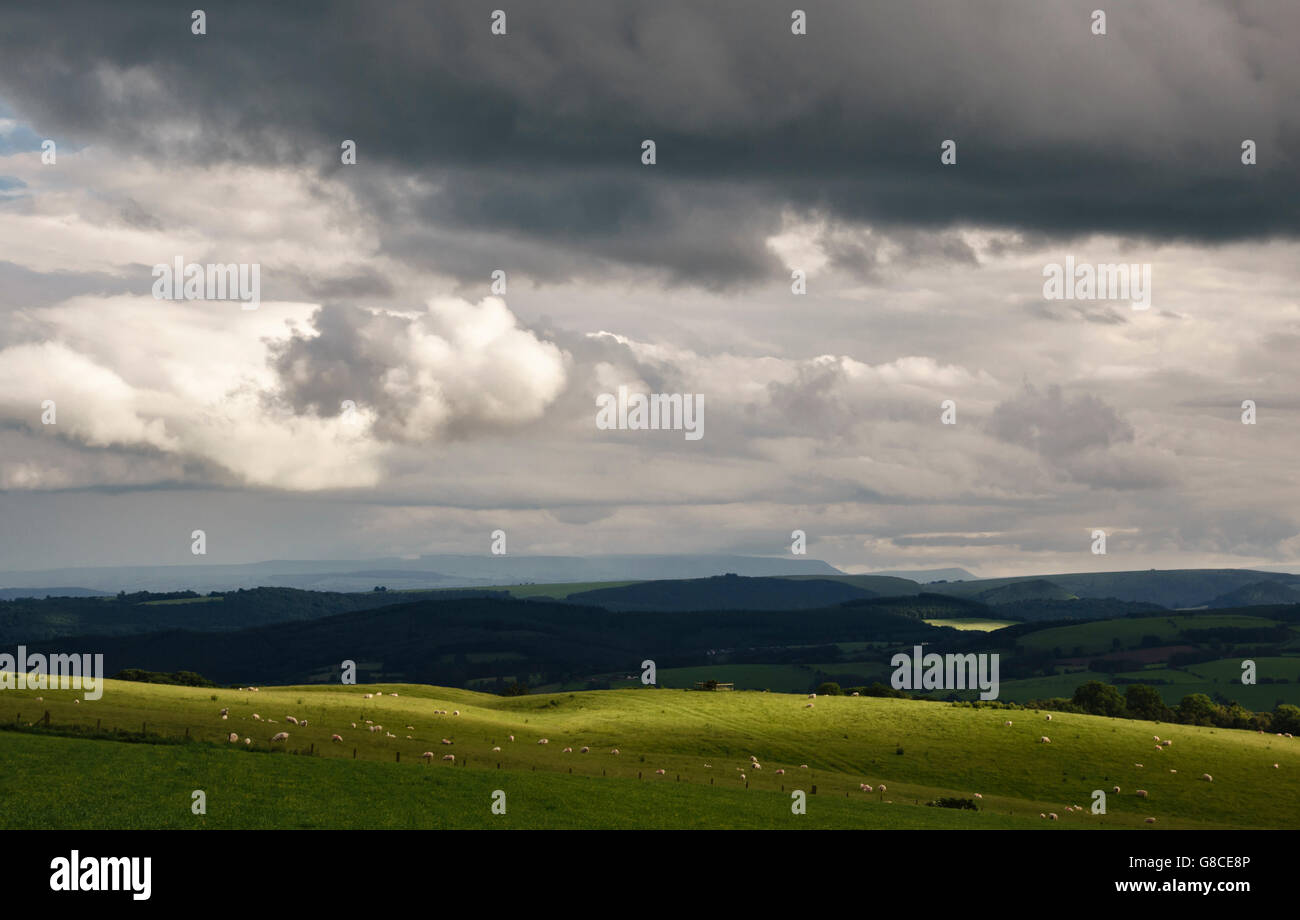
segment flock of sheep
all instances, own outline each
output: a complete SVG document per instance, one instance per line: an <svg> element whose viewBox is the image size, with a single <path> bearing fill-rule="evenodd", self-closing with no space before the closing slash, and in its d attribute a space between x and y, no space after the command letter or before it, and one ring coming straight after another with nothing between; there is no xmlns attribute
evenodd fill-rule
<svg viewBox="0 0 1300 920"><path fill-rule="evenodd" d="M748 771L762 771L762 765L755 755L751 755L749 763L737 767L740 781L748 783ZM883 795L887 790L886 784L859 783L860 792ZM367 718L364 725L369 733L383 732L386 738L398 737ZM1155 751L1163 752L1172 746L1172 739L1153 736ZM273 744L287 742L290 734L282 729L273 734L270 739ZM308 720L286 715L284 721L297 727L307 727ZM432 710L433 715L460 717L460 710ZM1063 810L1068 813L1088 813L1081 805L1067 805ZM419 756L428 765L437 756L433 751L425 751ZM1039 813L1041 819L1053 821L1060 820L1056 812ZM384 693L362 693L363 700L382 699ZM440 760L455 765L455 755L447 752ZM1134 794L1139 798L1146 799L1150 796L1146 789L1137 789ZM330 739L332 743L344 743L342 735L334 732ZM810 692L805 708L813 708L816 694ZM239 743L239 733L231 732L228 737L229 743ZM229 718L229 708L222 708L219 714L222 721ZM1213 776L1204 772L1199 779L1206 782L1213 782ZM1043 734L1037 741L1041 744L1051 744L1051 739ZM543 746L550 744L549 738L541 737L536 743ZM663 767L653 771L657 776L666 776L667 772ZM577 751L581 754L590 754L590 746L583 746ZM443 737L440 744L449 746L454 743L451 739ZM1144 821L1147 825L1156 823L1155 817L1146 817ZM253 713L251 717L253 721L264 721L258 713ZM785 775L785 768L779 768L773 772L779 776ZM610 750L610 755L620 755L620 750L616 747ZM501 753L500 745L491 747L492 753ZM574 753L573 747L564 747L562 753ZM1111 789L1114 794L1121 793L1121 787L1117 785ZM244 736L243 743L250 746L253 739ZM1012 727L1012 720L1004 720L1004 727ZM259 688L251 687L239 689L256 692ZM406 725L407 731L415 731L415 725ZM1053 721L1053 715L1047 714L1044 721ZM1143 763L1135 763L1134 768L1143 769ZM974 798L983 799L982 793L974 793ZM509 734L508 741L515 742L514 734ZM799 769L808 769L808 764L800 764ZM351 727L356 730L359 724L352 722ZM398 693L392 692L387 695L396 698ZM711 769L713 765L705 763L704 768ZM267 718L266 722L273 723L277 720ZM1177 773L1177 769L1171 769L1170 773ZM1274 763L1273 768L1278 768L1280 764ZM1290 738L1290 734L1278 734ZM406 739L413 739L408 733Z"/></svg>

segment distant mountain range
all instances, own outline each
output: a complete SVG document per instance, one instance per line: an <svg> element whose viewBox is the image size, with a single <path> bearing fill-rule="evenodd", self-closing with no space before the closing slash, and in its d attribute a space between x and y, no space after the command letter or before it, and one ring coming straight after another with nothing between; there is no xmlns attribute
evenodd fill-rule
<svg viewBox="0 0 1300 920"><path fill-rule="evenodd" d="M195 564L164 566L133 566L0 572L0 589L24 589L6 596L43 596L59 591L47 585L81 585L74 597L97 593L193 590L202 593L258 587L288 587L320 591L367 591L380 584L393 591L443 587L480 587L527 583L588 583L639 580L700 578L731 573L744 576L839 575L841 571L820 560L723 555L616 555L587 557L487 555L423 555L415 559L391 558L371 560L281 560L244 564Z"/></svg>

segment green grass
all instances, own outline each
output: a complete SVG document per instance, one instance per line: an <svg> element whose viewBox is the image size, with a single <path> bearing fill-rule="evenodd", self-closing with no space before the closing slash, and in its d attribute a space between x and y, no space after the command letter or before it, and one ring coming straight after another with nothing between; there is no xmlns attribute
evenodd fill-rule
<svg viewBox="0 0 1300 920"><path fill-rule="evenodd" d="M73 691L9 690L0 694L0 723L21 722L21 731L0 731L0 758L23 767L0 772L0 801L23 803L0 814L0 827L32 827L814 827L1047 827L1037 813L1054 811L1062 818L1051 827L1141 827L1149 814L1163 827L1296 827L1300 821L1300 742L1269 735L1056 713L1050 724L1033 712L982 710L909 700L820 696L810 710L805 696L754 692L710 693L670 690L609 691L506 698L438 687L382 685L401 696L364 700L359 686L264 688L258 693L107 681L102 700L73 703ZM187 744L144 744L46 735L24 727L48 710L53 727L124 729L195 739ZM982 792L980 814L917 806L939 796L968 797ZM1066 804L1090 806L1092 790L1117 785L1106 816L1064 812ZM789 791L815 785L806 817L789 814ZM189 794L203 788L210 804L206 818L189 814ZM493 816L488 808L494 788L507 791L507 817ZM384 724L397 738L350 728L368 718ZM1168 752L1156 753L1151 734L1175 739ZM885 796L861 793L862 782L888 785ZM223 741L230 730L253 739L251 747ZM291 733L287 745L271 745L268 738L279 729ZM310 719L306 729L284 723L286 714ZM439 757L430 767L418 760L425 749ZM457 767L440 762L445 752L456 754ZM1145 802L1132 794L1139 786L1152 794ZM461 716L434 715L435 709L460 710ZM253 721L253 711L278 722ZM762 770L744 766L758 756ZM333 731L346 743L330 744Z"/></svg>
<svg viewBox="0 0 1300 920"><path fill-rule="evenodd" d="M924 622L932 626L949 627L961 630L983 631L987 632L1018 624L1019 621L990 619L925 619Z"/></svg>

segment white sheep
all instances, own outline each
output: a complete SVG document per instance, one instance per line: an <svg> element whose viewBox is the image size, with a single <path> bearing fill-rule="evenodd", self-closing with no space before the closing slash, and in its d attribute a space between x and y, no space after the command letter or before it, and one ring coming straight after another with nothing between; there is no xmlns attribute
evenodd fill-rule
<svg viewBox="0 0 1300 920"><path fill-rule="evenodd" d="M887 787L883 783L877 786L877 792L883 793L887 791Z"/></svg>
<svg viewBox="0 0 1300 920"><path fill-rule="evenodd" d="M808 695L808 699L816 699L817 696L816 693L809 693Z"/></svg>
<svg viewBox="0 0 1300 920"><path fill-rule="evenodd" d="M869 793L873 791L873 787L871 785L863 783L864 784L860 784L860 791L867 792Z"/></svg>
<svg viewBox="0 0 1300 920"><path fill-rule="evenodd" d="M573 751L572 747L565 747L562 751L562 753L572 753Z"/></svg>
<svg viewBox="0 0 1300 920"><path fill-rule="evenodd" d="M1148 794L1147 790L1141 789L1136 791L1136 796L1143 798L1147 798Z"/></svg>
<svg viewBox="0 0 1300 920"><path fill-rule="evenodd" d="M233 732L228 735L228 743L237 743L239 740L239 735Z"/></svg>
<svg viewBox="0 0 1300 920"><path fill-rule="evenodd" d="M229 711L228 708L225 708L221 709L219 714L224 717L225 716L227 716Z"/></svg>
<svg viewBox="0 0 1300 920"><path fill-rule="evenodd" d="M590 752L589 746L584 746L580 748L579 753L586 754Z"/></svg>
<svg viewBox="0 0 1300 920"><path fill-rule="evenodd" d="M1052 716L1050 713L1046 715L1046 721L1052 721Z"/></svg>
<svg viewBox="0 0 1300 920"><path fill-rule="evenodd" d="M247 745L251 745L252 743L251 738L246 737L243 742Z"/></svg>
<svg viewBox="0 0 1300 920"><path fill-rule="evenodd" d="M611 756L612 755L619 755L620 753L619 748L615 748L610 751Z"/></svg>
<svg viewBox="0 0 1300 920"><path fill-rule="evenodd" d="M654 772L658 775L665 775L666 771L665 770L661 768L662 769L658 769Z"/></svg>
<svg viewBox="0 0 1300 920"><path fill-rule="evenodd" d="M1046 736L1040 736L1040 743L1051 743L1050 738Z"/></svg>
<svg viewBox="0 0 1300 920"><path fill-rule="evenodd" d="M454 762L455 758L453 754L448 754L443 756L443 761L450 762Z"/></svg>
<svg viewBox="0 0 1300 920"><path fill-rule="evenodd" d="M425 751L421 756L423 760L427 763L431 762L432 758L435 756L433 752L429 751Z"/></svg>
<svg viewBox="0 0 1300 920"><path fill-rule="evenodd" d="M549 742L550 741L546 738L542 738L538 740L537 744L542 745L548 744Z"/></svg>
<svg viewBox="0 0 1300 920"><path fill-rule="evenodd" d="M783 769L779 769L775 771L776 775L783 775L785 774L785 770Z"/></svg>
<svg viewBox="0 0 1300 920"><path fill-rule="evenodd" d="M810 702L805 705L805 708L814 708L815 704Z"/></svg>
<svg viewBox="0 0 1300 920"><path fill-rule="evenodd" d="M1003 724L1007 727L1011 727L1013 723L1012 722L1011 720L1006 720Z"/></svg>
<svg viewBox="0 0 1300 920"><path fill-rule="evenodd" d="M800 764L800 768L803 769L808 769L808 765L806 764Z"/></svg>
<svg viewBox="0 0 1300 920"><path fill-rule="evenodd" d="M296 725L298 725L298 721L295 717L291 716L286 716L285 719L286 722Z"/></svg>
<svg viewBox="0 0 1300 920"><path fill-rule="evenodd" d="M512 743L515 739L513 735L513 734L509 735L508 736L508 740Z"/></svg>
<svg viewBox="0 0 1300 920"><path fill-rule="evenodd" d="M271 739L272 742L283 741L287 741L289 736L287 732L282 731L275 734Z"/></svg>
<svg viewBox="0 0 1300 920"><path fill-rule="evenodd" d="M452 714L454 716L460 716L460 711L458 710L454 710Z"/></svg>
<svg viewBox="0 0 1300 920"><path fill-rule="evenodd" d="M492 748L492 752L500 752L501 748L499 746L495 746Z"/></svg>
<svg viewBox="0 0 1300 920"><path fill-rule="evenodd" d="M1208 782L1212 782L1213 780L1212 776L1208 773L1204 773L1201 778L1202 779Z"/></svg>
<svg viewBox="0 0 1300 920"><path fill-rule="evenodd" d="M259 714L255 713L252 714L252 719L254 720L261 721L261 718Z"/></svg>
<svg viewBox="0 0 1300 920"><path fill-rule="evenodd" d="M1048 816L1049 820L1059 820L1057 813L1049 813Z"/></svg>
<svg viewBox="0 0 1300 920"><path fill-rule="evenodd" d="M449 739L445 738L441 738L441 743L445 745L451 745L453 742Z"/></svg>
<svg viewBox="0 0 1300 920"><path fill-rule="evenodd" d="M331 741L335 743L340 743L343 741L342 737L338 734L332 734Z"/></svg>
<svg viewBox="0 0 1300 920"><path fill-rule="evenodd" d="M1117 785L1113 787L1113 793L1117 794L1121 792L1121 787Z"/></svg>
<svg viewBox="0 0 1300 920"><path fill-rule="evenodd" d="M1156 818L1152 817L1145 818L1145 823L1152 824L1156 823Z"/></svg>
<svg viewBox="0 0 1300 920"><path fill-rule="evenodd" d="M974 798L978 799L982 799L983 798L982 794L978 793L974 793Z"/></svg>

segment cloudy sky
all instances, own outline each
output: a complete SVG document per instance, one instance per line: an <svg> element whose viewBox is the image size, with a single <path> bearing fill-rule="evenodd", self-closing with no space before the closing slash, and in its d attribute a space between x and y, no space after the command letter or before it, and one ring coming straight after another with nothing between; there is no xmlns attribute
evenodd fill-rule
<svg viewBox="0 0 1300 920"><path fill-rule="evenodd" d="M190 531L205 528L211 562L488 552L490 531L506 529L512 554L732 552L787 555L792 529L807 531L809 554L851 571L960 565L982 575L1102 569L1300 564L1300 297L1300 56L1300 5L1280 0L805 1L806 35L792 33L793 2L553 1L506 6L506 35L492 34L494 1L446 3L205 3L206 35L193 35L190 3L56 3L6 9L0 39L0 568L191 562ZM704 395L704 434L597 429L595 398L618 389ZM260 265L261 303L155 299L153 266L175 261ZM1124 299L1046 300L1044 265L1149 264L1150 309ZM1108 532L1107 556L1090 553L1092 530ZM342 141L356 141L356 164L342 164ZM1241 423L1245 399L1256 401L1257 424ZM942 424L943 401L956 403L956 425ZM944 141L956 141L956 163L940 162ZM493 271L506 272L506 293L492 294Z"/></svg>

